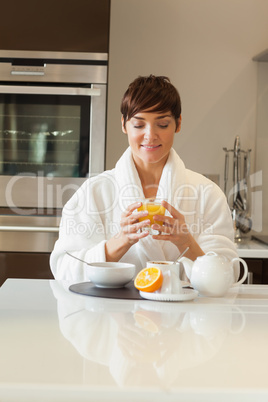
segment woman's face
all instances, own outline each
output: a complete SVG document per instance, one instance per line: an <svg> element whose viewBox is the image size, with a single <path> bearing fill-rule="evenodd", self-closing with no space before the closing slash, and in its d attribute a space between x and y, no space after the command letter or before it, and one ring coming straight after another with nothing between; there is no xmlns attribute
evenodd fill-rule
<svg viewBox="0 0 268 402"><path fill-rule="evenodd" d="M131 147L134 160L137 165L141 167L148 167L148 164L165 164L166 161L173 143L175 133L179 132L181 127L181 117L176 121L173 115L169 112L158 113L152 112L140 112L127 121L125 128L122 120L122 131L127 134L130 147Z"/></svg>

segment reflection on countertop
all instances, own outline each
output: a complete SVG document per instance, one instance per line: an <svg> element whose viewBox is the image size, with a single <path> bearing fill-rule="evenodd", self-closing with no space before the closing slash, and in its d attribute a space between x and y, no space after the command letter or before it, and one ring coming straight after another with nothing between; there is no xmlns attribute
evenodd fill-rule
<svg viewBox="0 0 268 402"><path fill-rule="evenodd" d="M53 280L8 279L0 289L0 324L1 330L0 355L0 399L11 402L39 400L41 394L43 402L60 401L113 401L122 402L130 399L134 402L200 401L217 402L220 394L222 402L237 401L264 402L268 400L267 372L268 368L268 285L244 285L231 289L225 297L219 298L197 296L196 300L184 302L158 302L146 300L124 300L85 296L68 291L70 284Z"/></svg>
<svg viewBox="0 0 268 402"><path fill-rule="evenodd" d="M51 286L58 305L59 326L63 335L86 361L106 366L117 386L142 386L157 383L162 387L170 386L180 379L181 370L185 371L203 364L213 358L219 351L226 340L236 336L245 329L245 315L241 309L233 304L237 295L236 290L229 297L228 302L214 303L207 302L198 304L192 303L170 303L152 302L144 300L128 300L108 299L96 297L78 297L63 289L59 282L51 282Z"/></svg>

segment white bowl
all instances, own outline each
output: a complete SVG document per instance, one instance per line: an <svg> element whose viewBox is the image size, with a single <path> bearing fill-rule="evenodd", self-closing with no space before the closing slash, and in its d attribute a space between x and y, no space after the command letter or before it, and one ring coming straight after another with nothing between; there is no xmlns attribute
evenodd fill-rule
<svg viewBox="0 0 268 402"><path fill-rule="evenodd" d="M124 286L128 283L134 278L136 271L135 265L126 263L114 262L100 262L98 263L94 263L85 267L87 278L92 282L98 287L105 288L119 288Z"/></svg>

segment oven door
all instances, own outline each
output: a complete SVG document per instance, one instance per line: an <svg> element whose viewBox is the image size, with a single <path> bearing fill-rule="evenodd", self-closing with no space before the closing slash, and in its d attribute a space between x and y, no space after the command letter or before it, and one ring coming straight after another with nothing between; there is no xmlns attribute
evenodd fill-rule
<svg viewBox="0 0 268 402"><path fill-rule="evenodd" d="M0 194L0 207L19 208L36 208L43 213L43 208L61 208L64 204L87 177L104 171L106 115L106 85L75 85L63 86L37 84L19 85L13 83L9 85L0 85L0 184L2 190Z"/></svg>

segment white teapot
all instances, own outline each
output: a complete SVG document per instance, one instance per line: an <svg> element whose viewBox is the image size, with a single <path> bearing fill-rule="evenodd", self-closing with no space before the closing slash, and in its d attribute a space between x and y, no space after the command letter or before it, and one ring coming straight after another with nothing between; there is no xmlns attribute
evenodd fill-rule
<svg viewBox="0 0 268 402"><path fill-rule="evenodd" d="M180 260L184 267L186 274L190 280L193 287L202 295L207 296L222 297L227 293L230 287L238 286L240 284L244 282L248 274L248 268L246 262L240 258L235 258L229 261L224 257L217 254L211 251L202 256L198 257L194 262L185 257ZM241 262L244 268L244 275L239 281L234 283L233 266L236 260L237 261Z"/></svg>

